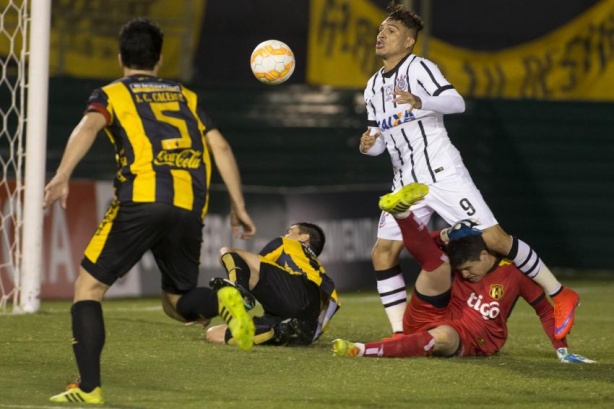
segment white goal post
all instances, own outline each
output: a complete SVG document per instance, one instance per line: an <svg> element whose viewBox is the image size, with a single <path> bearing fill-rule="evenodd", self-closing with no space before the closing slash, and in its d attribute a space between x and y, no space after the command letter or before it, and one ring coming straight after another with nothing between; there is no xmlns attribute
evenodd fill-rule
<svg viewBox="0 0 614 409"><path fill-rule="evenodd" d="M0 163L2 167L0 186L6 196L0 211L0 247L2 251L0 269L0 312L27 313L37 312L40 307L40 293L42 273L43 195L46 167L47 120L51 0L2 0L0 32L2 67L0 82L0 92L9 96L0 100L1 123L0 128Z"/></svg>

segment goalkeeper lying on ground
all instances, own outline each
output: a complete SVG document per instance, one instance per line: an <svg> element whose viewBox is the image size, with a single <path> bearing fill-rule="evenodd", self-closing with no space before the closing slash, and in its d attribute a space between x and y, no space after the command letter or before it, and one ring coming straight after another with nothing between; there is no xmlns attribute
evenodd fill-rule
<svg viewBox="0 0 614 409"><path fill-rule="evenodd" d="M389 340L362 344L339 339L333 341L333 354L337 356L393 357L430 356L487 356L497 353L503 346L507 338L507 320L518 298L522 297L534 308L561 361L568 363L576 362L591 363L595 361L568 352L566 339L558 340L554 338L554 319L553 308L540 287L522 273L514 264L489 252L474 221L464 220L432 237L426 228L409 212L409 207L423 198L429 190L425 185L410 184L395 192L383 196L380 200L380 208L394 215L401 229L404 245L421 265L422 269L417 279L411 299L404 314L403 325L404 333Z"/></svg>

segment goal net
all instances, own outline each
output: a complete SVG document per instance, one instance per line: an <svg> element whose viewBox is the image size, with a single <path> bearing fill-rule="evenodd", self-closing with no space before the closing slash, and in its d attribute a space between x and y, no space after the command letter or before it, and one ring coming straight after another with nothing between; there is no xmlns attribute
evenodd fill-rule
<svg viewBox="0 0 614 409"><path fill-rule="evenodd" d="M0 313L13 312L37 312L40 302L40 292L42 248L42 195L45 173L46 124L47 116L50 4L49 0L0 0L0 224Z"/></svg>
<svg viewBox="0 0 614 409"><path fill-rule="evenodd" d="M0 182L0 201L2 205L0 209L0 311L6 311L10 300L15 306L19 290L19 272L21 264L21 239L20 235L23 223L22 210L23 188L23 175L25 115L25 52L27 21L27 1L8 1L3 4L0 35L1 54L0 59L1 76L0 81L0 114L2 122L0 126L0 163L2 167L2 178Z"/></svg>

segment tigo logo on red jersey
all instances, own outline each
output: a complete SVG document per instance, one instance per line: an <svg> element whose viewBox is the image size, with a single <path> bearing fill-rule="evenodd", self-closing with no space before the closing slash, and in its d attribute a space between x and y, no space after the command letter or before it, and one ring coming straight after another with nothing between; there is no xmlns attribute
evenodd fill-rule
<svg viewBox="0 0 614 409"><path fill-rule="evenodd" d="M480 313L485 320L494 319L500 314L500 310L499 303L496 301L489 303L482 302L484 296L480 295L479 296L472 292L467 301L467 305Z"/></svg>

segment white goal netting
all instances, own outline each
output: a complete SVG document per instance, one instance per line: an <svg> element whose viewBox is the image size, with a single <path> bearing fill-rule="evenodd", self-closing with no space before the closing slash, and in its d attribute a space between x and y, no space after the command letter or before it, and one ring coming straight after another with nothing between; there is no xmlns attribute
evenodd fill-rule
<svg viewBox="0 0 614 409"><path fill-rule="evenodd" d="M22 204L24 187L24 141L26 109L25 99L26 83L26 37L28 20L27 15L27 0L2 0L0 4L0 162L1 171L0 194L0 312L7 312L9 307L17 305L21 262L21 235L23 224Z"/></svg>

